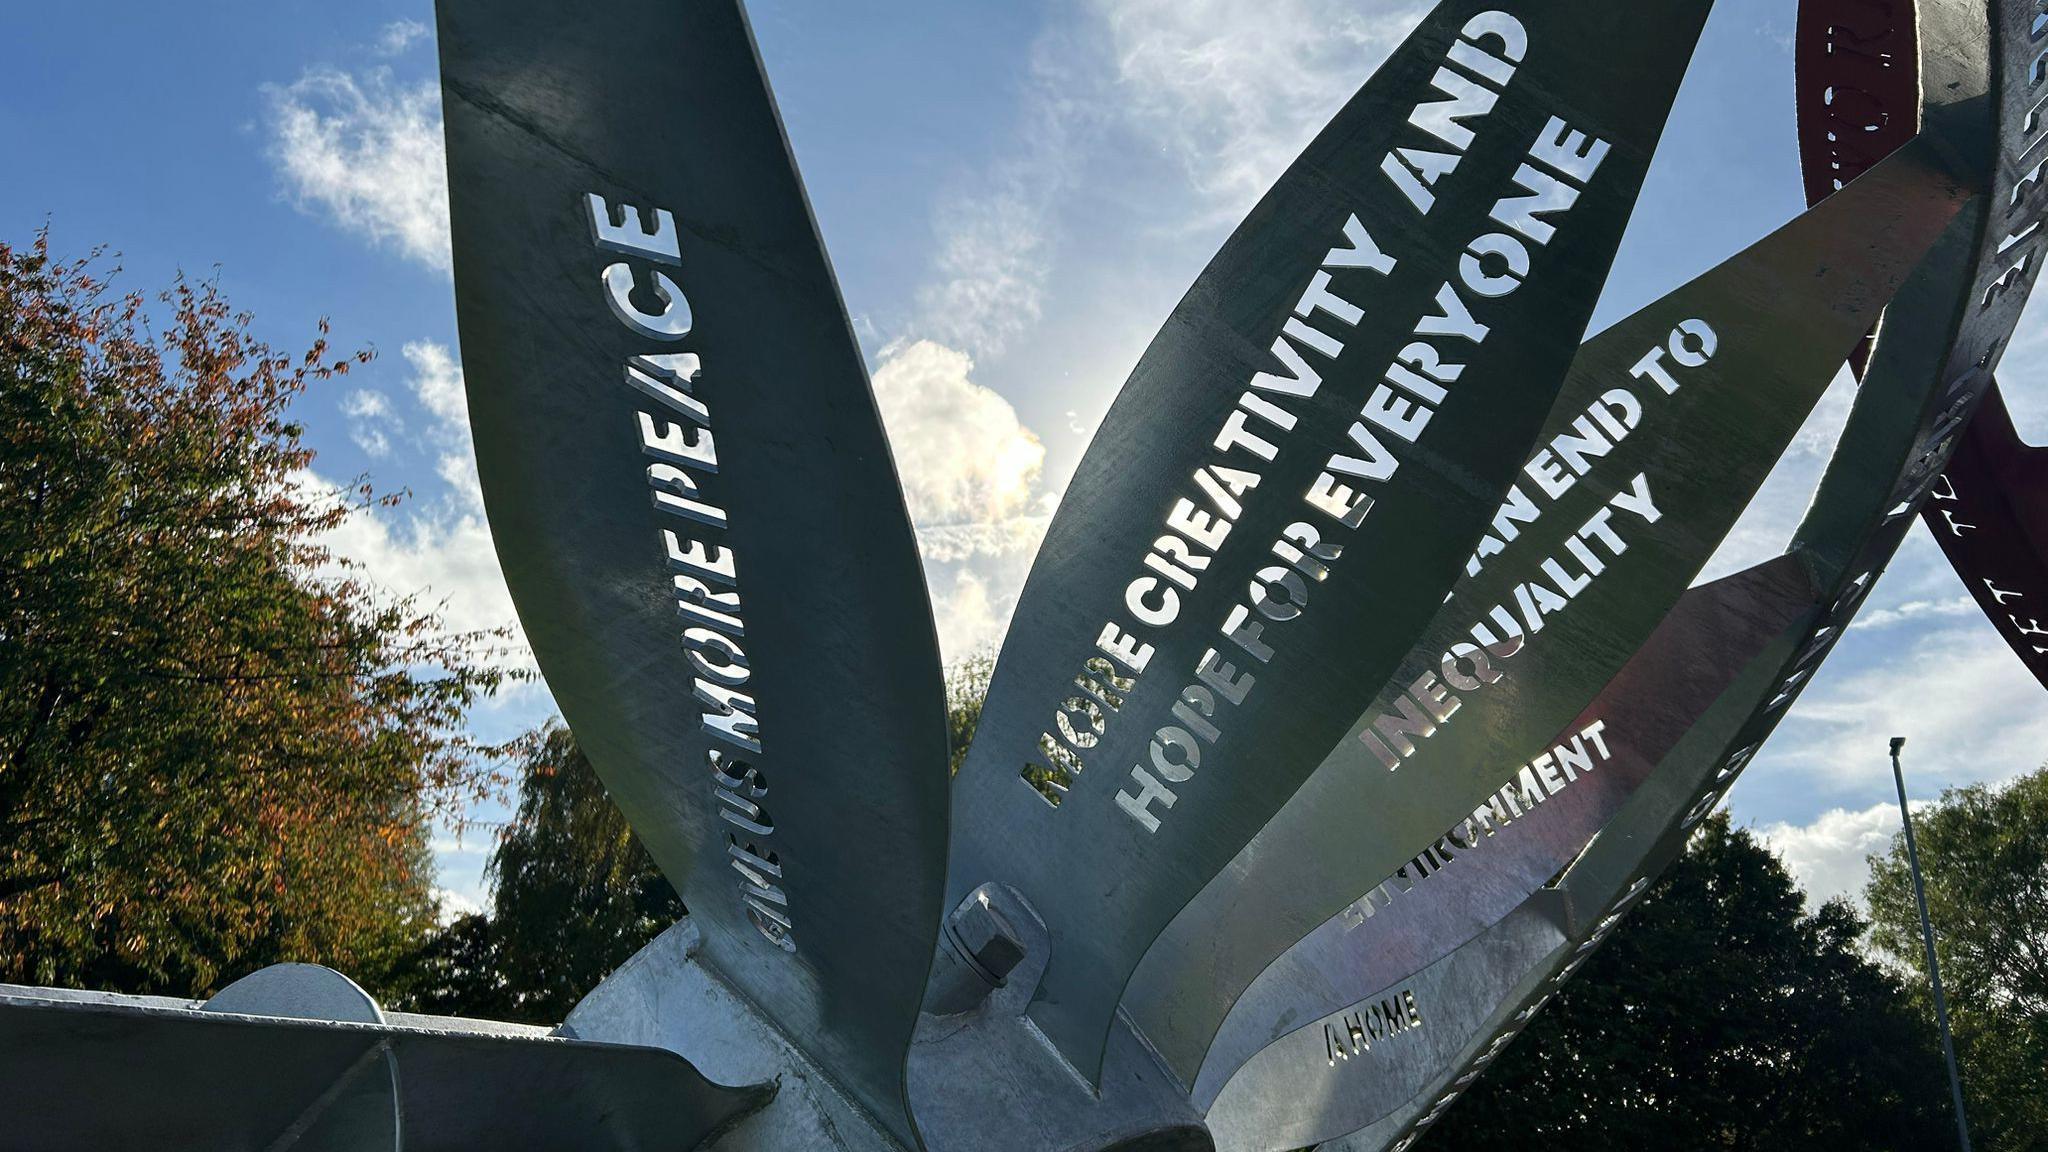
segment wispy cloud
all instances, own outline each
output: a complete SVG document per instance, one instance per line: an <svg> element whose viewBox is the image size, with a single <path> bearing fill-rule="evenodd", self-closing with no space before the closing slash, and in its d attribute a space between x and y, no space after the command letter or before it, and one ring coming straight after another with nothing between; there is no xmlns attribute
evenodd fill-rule
<svg viewBox="0 0 2048 1152"><path fill-rule="evenodd" d="M2038 766L2048 748L2048 709L2042 706L2040 686L1985 620L1966 617L1941 629L1897 639L1884 632L1848 638L1790 714L1779 733L1750 770L1752 777L1785 772L1803 788L1820 795L1866 795L1889 787L1881 758L1891 736L1910 737L1914 780L1928 789L1977 781L2001 782Z"/></svg>
<svg viewBox="0 0 2048 1152"><path fill-rule="evenodd" d="M1114 69L1109 88L1122 120L1176 159L1210 208L1196 222L1244 213L1422 17L1429 5L1403 0L1274 0L1253 4L1235 0L1089 0L1088 9L1100 24Z"/></svg>
<svg viewBox="0 0 2048 1152"><path fill-rule="evenodd" d="M1966 596L1943 600L1911 600L1894 607L1864 613L1851 625L1851 629L1867 629L1886 628L1911 621L1969 616L1981 611L1975 600Z"/></svg>
<svg viewBox="0 0 2048 1152"><path fill-rule="evenodd" d="M429 36L431 31L425 23L411 19L401 19L387 24L380 30L375 47L378 54L386 56L399 56Z"/></svg>
<svg viewBox="0 0 2048 1152"><path fill-rule="evenodd" d="M953 195L942 204L934 227L939 239L932 280L919 292L919 332L946 345L985 354L998 354L1039 319L1051 261L1043 201L1048 189L1035 180L1012 172L993 178L994 189L983 195Z"/></svg>
<svg viewBox="0 0 2048 1152"><path fill-rule="evenodd" d="M388 69L377 68L358 75L327 67L310 69L289 86L268 86L270 152L285 195L300 211L326 219L380 247L392 248L408 259L445 272L451 267L446 178L438 85L431 81L408 85L395 82Z"/></svg>
<svg viewBox="0 0 2048 1152"><path fill-rule="evenodd" d="M403 346L402 353L413 374L409 385L415 399L431 418L430 447L437 452L436 473L449 487L467 512L480 513L484 507L468 417L465 383L461 366L446 346L430 341L411 341Z"/></svg>
<svg viewBox="0 0 2048 1152"><path fill-rule="evenodd" d="M381 391L366 389L352 392L342 399L341 410L349 419L349 434L354 443L367 455L374 459L383 458L391 452L391 436L402 431L402 424L392 410L389 397Z"/></svg>

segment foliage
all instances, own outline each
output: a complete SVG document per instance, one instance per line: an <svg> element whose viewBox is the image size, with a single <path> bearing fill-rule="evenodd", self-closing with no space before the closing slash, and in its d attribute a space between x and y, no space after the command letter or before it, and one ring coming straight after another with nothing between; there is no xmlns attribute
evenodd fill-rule
<svg viewBox="0 0 2048 1152"><path fill-rule="evenodd" d="M946 676L947 718L951 772L957 774L965 758L978 724L995 663L995 653L984 649L971 654L948 669Z"/></svg>
<svg viewBox="0 0 2048 1152"><path fill-rule="evenodd" d="M364 485L338 495L309 482L311 456L287 410L299 393L368 359L330 359L323 337L298 359L273 353L208 283L178 282L159 298L168 326L154 332L141 295L115 295L90 261L55 262L41 236L27 250L0 244L0 980L203 996L237 974L284 958L331 963L378 986L432 924L425 815L489 788L488 753L461 733L467 706L503 679L480 659L483 637L446 634L412 601L380 599L320 543L352 510L376 499Z"/></svg>
<svg viewBox="0 0 2048 1152"><path fill-rule="evenodd" d="M1858 951L1864 926L1847 902L1831 901L1810 914L1784 865L1746 831L1731 829L1724 814L1706 825L1643 903L1419 1146L1572 1150L1800 1148L1858 1150L1932 1148L1954 1140L1930 1030L1893 977Z"/></svg>
<svg viewBox="0 0 2048 1152"><path fill-rule="evenodd" d="M422 983L412 1003L421 1010L545 1024L559 1023L589 989L686 913L683 904L614 804L567 729L556 725L539 734L523 767L519 808L492 856L488 870L494 887L490 914L461 918L438 936L426 955Z"/></svg>
<svg viewBox="0 0 2048 1152"><path fill-rule="evenodd" d="M1914 824L1945 991L1950 1004L1973 1139L1986 1149L2048 1149L2048 979L2048 767L1995 790L1981 785L1946 791L1938 803L1915 812ZM1914 979L1924 996L1924 948L1902 833L1885 854L1872 858L1872 878L1867 893L1874 923L1872 941Z"/></svg>
<svg viewBox="0 0 2048 1152"><path fill-rule="evenodd" d="M534 738L522 771L519 809L493 854L488 873L494 884L489 913L461 917L438 933L420 956L415 989L404 1005L415 1010L544 1024L558 1023L591 988L653 938L685 915L685 907L603 789L602 783L566 728L552 727ZM948 727L955 773L975 732L994 661L992 654L981 651L953 666L947 676Z"/></svg>

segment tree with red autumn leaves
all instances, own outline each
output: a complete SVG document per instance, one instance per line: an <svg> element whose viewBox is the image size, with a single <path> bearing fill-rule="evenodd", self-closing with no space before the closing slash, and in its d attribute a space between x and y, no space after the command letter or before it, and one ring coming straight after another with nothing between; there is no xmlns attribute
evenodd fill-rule
<svg viewBox="0 0 2048 1152"><path fill-rule="evenodd" d="M285 959L329 963L390 994L434 922L427 819L494 786L495 753L464 734L466 710L507 675L488 661L490 636L448 633L429 609L379 593L320 541L349 514L379 501L364 483L340 492L314 482L291 404L310 385L339 376L369 357L332 357L322 335L302 357L281 356L256 339L211 284L181 280L155 299L113 291L93 260L59 262L41 235L29 247L0 246L0 981L201 995L252 969Z"/></svg>

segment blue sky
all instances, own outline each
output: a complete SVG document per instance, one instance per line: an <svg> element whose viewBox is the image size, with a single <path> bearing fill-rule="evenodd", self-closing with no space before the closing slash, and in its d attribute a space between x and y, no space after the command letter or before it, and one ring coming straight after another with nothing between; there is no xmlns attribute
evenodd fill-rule
<svg viewBox="0 0 2048 1152"><path fill-rule="evenodd" d="M887 418L925 553L943 643L950 658L998 641L1040 528L1103 410L1181 292L1260 193L1425 9L1405 0L755 0L749 8ZM351 522L333 542L394 591L425 591L463 628L512 622L474 489L455 345L430 5L423 1L40 5L9 20L11 69L0 80L0 236L19 243L47 221L62 253L109 245L133 288L162 286L175 272L212 273L274 344L301 347L326 315L341 347L375 346L372 367L306 397L302 408L320 479L372 478L415 493L404 509ZM1765 830L1816 892L1860 887L1863 858L1896 828L1883 739L1906 734L1915 790L2014 776L2048 758L2048 715L2039 688L1981 618L1925 533L1917 531L1863 616L1730 800L1737 818ZM1779 0L1721 0L1689 77L1595 325L1607 323L1697 274L1800 209L1791 115L1791 5ZM1849 390L1839 381L1707 575L1721 575L1781 550L1841 427ZM2048 440L2048 310L2035 310L2002 372L2023 433ZM442 883L455 903L480 900L485 836L442 841ZM473 717L482 735L503 737L553 714L544 687L514 691Z"/></svg>

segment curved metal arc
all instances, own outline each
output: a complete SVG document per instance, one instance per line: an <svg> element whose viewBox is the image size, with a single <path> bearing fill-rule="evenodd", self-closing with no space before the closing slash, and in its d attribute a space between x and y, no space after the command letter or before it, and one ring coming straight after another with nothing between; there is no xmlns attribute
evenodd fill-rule
<svg viewBox="0 0 2048 1152"><path fill-rule="evenodd" d="M1922 509L1922 518L1978 605L2024 665L2048 687L2048 448L2029 446L2018 436L1998 387L1994 383Z"/></svg>
<svg viewBox="0 0 2048 1152"><path fill-rule="evenodd" d="M912 1139L900 1075L939 921L948 788L942 677L919 557L869 382L738 0L618 0L593 7L506 0L439 0L457 302L472 424L487 513L509 587L542 672L581 746L704 932L699 960L733 985L906 1143Z"/></svg>
<svg viewBox="0 0 2048 1152"><path fill-rule="evenodd" d="M1023 592L956 795L949 896L956 901L987 880L1014 885L1051 925L1054 952L1031 1019L1087 1077L1094 1078L1116 1005L1140 957L1169 919L1246 844L1350 723L1350 687L1383 679L1436 608L1546 411L1581 336L1708 6L1703 0L1560 5L1443 3L1295 164L1210 265L1140 363L1079 469Z"/></svg>
<svg viewBox="0 0 2048 1152"><path fill-rule="evenodd" d="M2048 613L2048 449L2028 447L2016 435L1997 384L1993 384L1922 511L1922 518L1986 616L2025 666L2048 686L2048 630L2039 618ZM1911 9L1845 0L1802 0L1796 41L1798 136L1809 204L1818 201L1907 139L1917 126L1918 71ZM1852 364L1860 376L1868 363L1860 356Z"/></svg>

